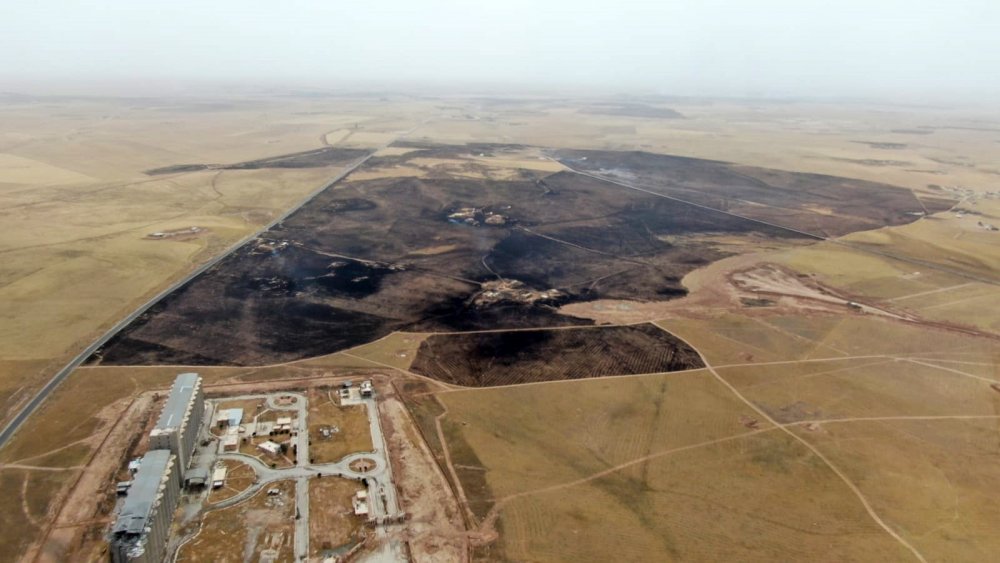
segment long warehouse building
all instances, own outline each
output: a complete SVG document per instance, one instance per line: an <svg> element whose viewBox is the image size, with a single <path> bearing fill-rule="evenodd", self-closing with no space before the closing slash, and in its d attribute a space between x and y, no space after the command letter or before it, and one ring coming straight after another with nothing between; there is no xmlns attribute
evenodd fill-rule
<svg viewBox="0 0 1000 563"><path fill-rule="evenodd" d="M174 511L177 506L180 494L181 480L177 457L168 450L154 450L148 452L143 458L139 469L123 503L121 511L112 529L110 541L111 563L160 563L166 555L166 546Z"/></svg>
<svg viewBox="0 0 1000 563"><path fill-rule="evenodd" d="M204 413L204 395L201 379L197 373L182 373L176 378L166 403L154 429L150 433L150 450L168 450L176 456L182 480L189 464L194 449Z"/></svg>

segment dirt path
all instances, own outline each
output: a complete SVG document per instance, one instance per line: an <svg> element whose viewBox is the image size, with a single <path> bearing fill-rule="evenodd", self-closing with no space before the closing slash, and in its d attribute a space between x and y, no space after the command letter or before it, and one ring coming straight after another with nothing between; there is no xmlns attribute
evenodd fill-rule
<svg viewBox="0 0 1000 563"><path fill-rule="evenodd" d="M906 361L915 364L933 368L964 376L991 383L1000 383L1000 380L990 378L977 375L947 367L932 364L910 358L903 358L902 361Z"/></svg>
<svg viewBox="0 0 1000 563"><path fill-rule="evenodd" d="M416 426L405 406L395 395L394 390L391 395L385 396L379 403L385 422L386 438L389 443L390 458L400 494L407 512L410 517L406 534L414 560L432 563L468 562L469 557L469 542L458 502L432 453L416 431Z"/></svg>
<svg viewBox="0 0 1000 563"><path fill-rule="evenodd" d="M0 470L5 469L18 469L34 471L46 471L50 472L73 471L83 469L87 466L54 467L42 466L25 465L15 463L11 464L0 464Z"/></svg>
<svg viewBox="0 0 1000 563"><path fill-rule="evenodd" d="M453 483L455 491L458 497L459 503L465 513L468 522L476 522L476 519L472 511L463 487L458 477L453 463L451 459L450 451L442 427L441 420L449 414L446 404L440 403L444 411L435 417L435 427L437 436L442 448L446 467Z"/></svg>
<svg viewBox="0 0 1000 563"><path fill-rule="evenodd" d="M692 346L698 353L709 372L745 405L755 411L764 419L810 450L832 470L854 494L861 503L870 517L892 537L909 550L921 563L926 563L924 556L910 543L887 524L872 507L868 499L846 474L815 446L785 426L781 425L756 404L749 400L715 370L703 355L697 349Z"/></svg>
<svg viewBox="0 0 1000 563"><path fill-rule="evenodd" d="M961 284L915 293L887 299L886 301L893 302L900 301L912 298L946 292L975 285L973 281L967 283Z"/></svg>

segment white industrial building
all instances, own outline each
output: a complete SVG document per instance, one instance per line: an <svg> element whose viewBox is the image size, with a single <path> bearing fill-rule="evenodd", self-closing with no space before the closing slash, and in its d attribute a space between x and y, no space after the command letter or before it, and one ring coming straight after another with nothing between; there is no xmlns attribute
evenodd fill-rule
<svg viewBox="0 0 1000 563"><path fill-rule="evenodd" d="M152 450L144 456L140 467L128 490L119 515L112 529L110 541L111 563L159 563L164 559L173 513L177 506L180 491L181 479L177 457L168 450Z"/></svg>
<svg viewBox="0 0 1000 563"><path fill-rule="evenodd" d="M185 472L196 444L197 437L202 421L204 409L204 395L201 378L195 373L184 373L177 376L165 405L155 427L150 433L150 450L168 450L176 456L181 473Z"/></svg>

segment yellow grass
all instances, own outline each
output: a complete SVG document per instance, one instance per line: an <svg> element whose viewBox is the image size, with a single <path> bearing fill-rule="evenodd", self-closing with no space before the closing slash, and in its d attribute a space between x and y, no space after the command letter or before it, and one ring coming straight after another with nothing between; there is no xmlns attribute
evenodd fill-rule
<svg viewBox="0 0 1000 563"><path fill-rule="evenodd" d="M309 435L311 442L309 452L313 463L328 463L338 461L350 453L372 451L373 447L366 409L364 405L341 406L336 396L337 390L314 389L309 391ZM329 438L323 438L319 428L336 426L339 430Z"/></svg>
<svg viewBox="0 0 1000 563"><path fill-rule="evenodd" d="M789 422L861 417L977 415L993 415L1000 406L1000 394L989 387L989 382L910 362L891 359L874 358L824 362L796 363L771 366L748 366L720 369L720 373L746 396L780 422Z"/></svg>
<svg viewBox="0 0 1000 563"><path fill-rule="evenodd" d="M95 180L83 174L51 165L47 163L0 152L0 175L4 183L36 186L38 185L69 184L89 182Z"/></svg>
<svg viewBox="0 0 1000 563"><path fill-rule="evenodd" d="M740 415L752 416L753 412L734 399L709 373L700 370L652 376L611 378L439 393L438 397L448 410L445 420L450 428L468 444L479 463L470 460L469 465L480 465L486 469L486 478L494 495L499 497L571 481L639 458L675 448L750 432L740 421ZM633 474L642 468L636 465L627 472Z"/></svg>
<svg viewBox="0 0 1000 563"><path fill-rule="evenodd" d="M272 549L278 553L275 561L291 562L294 558L293 542L295 509L294 496L294 481L280 481L262 489L249 500L228 508L210 512L204 516L201 530L195 538L183 546L178 555L177 561L188 562L237 562L245 560L245 553L253 560L257 560L263 550ZM265 489L277 488L282 494L275 496L268 495Z"/></svg>
<svg viewBox="0 0 1000 563"><path fill-rule="evenodd" d="M804 560L836 562L854 560L905 560L910 555L868 518L860 504L836 476L803 446L780 433L768 433L680 452L651 461L639 475L614 474L573 487L519 498L502 510L502 552L511 559L541 561L610 561L614 560L685 561L753 561Z"/></svg>
<svg viewBox="0 0 1000 563"><path fill-rule="evenodd" d="M362 531L364 521L362 517L358 517L353 514L352 499L357 491L365 489L359 482L334 477L312 478L309 482L309 492L310 514L309 529L310 539L309 543L312 556L319 557L326 551L337 548L356 540Z"/></svg>
<svg viewBox="0 0 1000 563"><path fill-rule="evenodd" d="M888 519L930 561L987 561L1000 550L1000 540L995 532L1000 523L1000 508L994 500L1000 481L996 468L996 448L997 420L957 420L857 422L824 425L823 432L797 431L839 465L869 499L874 509Z"/></svg>
<svg viewBox="0 0 1000 563"><path fill-rule="evenodd" d="M256 481L256 473L250 465L234 460L220 460L219 462L227 468L227 474L224 485L218 489L212 488L207 499L209 504L216 503L234 496L242 492L251 486ZM212 487L212 483L210 481L207 486Z"/></svg>
<svg viewBox="0 0 1000 563"><path fill-rule="evenodd" d="M416 356L417 350L429 334L395 332L374 342L352 349L349 354L373 361L378 364L389 365L404 370L408 370Z"/></svg>

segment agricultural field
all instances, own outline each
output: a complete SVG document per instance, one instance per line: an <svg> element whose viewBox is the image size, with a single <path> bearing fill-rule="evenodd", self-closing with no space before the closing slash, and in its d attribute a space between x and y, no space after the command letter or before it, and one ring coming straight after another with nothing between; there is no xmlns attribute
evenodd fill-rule
<svg viewBox="0 0 1000 563"><path fill-rule="evenodd" d="M431 335L424 341L411 368L414 372L451 384L475 387L483 387L566 379L677 371L702 367L702 363L696 352L679 339L651 324L629 326L561 329Z"/></svg>
<svg viewBox="0 0 1000 563"><path fill-rule="evenodd" d="M422 106L416 102L378 103L380 117L372 117L372 100L339 101L242 99L207 103L197 100L23 97L0 99L0 221L4 226L0 249L0 374L4 374L0 383L0 420L4 421L63 364L106 329L174 281L270 221L337 174L344 164L377 145L354 144L327 148L319 139L327 131L352 125L379 134L398 134L413 126ZM330 157L319 168L224 167L318 149ZM219 169L193 168L150 176L146 171L190 163L211 163ZM196 236L149 238L149 234L199 227Z"/></svg>
<svg viewBox="0 0 1000 563"><path fill-rule="evenodd" d="M806 245L820 236L807 230L820 223L822 236L916 221L915 210L927 207L908 189L847 179L732 166L714 161L660 157L643 153L564 152L561 162L602 170L606 159L622 171L610 181L558 167L541 149L509 144L445 145L401 140L392 146L410 150L374 156L360 170L365 180L355 176L316 197L299 211L161 302L117 336L91 360L103 364L253 365L297 360L362 345L401 330L417 332L545 327L589 324L580 318L554 313L553 306L598 299L666 300L686 294L681 277L714 261L767 244ZM731 192L759 212L732 213L730 200L679 201L674 191L644 188L643 178L658 174L679 175L690 180L683 194ZM780 221L758 210L773 208L775 193L795 192L802 217L785 213ZM377 174L402 167L426 171L418 175ZM639 189L629 189L616 182L631 178ZM224 338L235 330L245 336L234 342ZM198 334L180 328L197 323Z"/></svg>
<svg viewBox="0 0 1000 563"><path fill-rule="evenodd" d="M0 97L0 256L0 408L7 419L68 359L158 291L265 226L367 154L365 164L142 315L59 386L0 453L0 485L7 494L0 529L0 559L89 560L101 554L102 509L77 491L104 490L122 468L117 459L144 446L134 435L178 371L199 371L209 394L292 388L309 395L311 452L319 463L373 447L363 407L341 408L330 394L331 376L380 381L379 405L415 558L554 561L662 560L983 561L996 552L1000 512L992 505L1000 384L1000 245L997 182L1000 135L972 110L640 97L605 100L255 95L224 100ZM291 482L280 502L264 495L208 515L202 533L183 548L178 560L292 559ZM324 555L350 543L358 523L345 516L353 482L312 479L311 555ZM242 464L210 501L230 495L252 476ZM320 426L339 428L329 441L318 436ZM247 402L245 418L262 410Z"/></svg>

